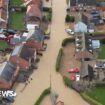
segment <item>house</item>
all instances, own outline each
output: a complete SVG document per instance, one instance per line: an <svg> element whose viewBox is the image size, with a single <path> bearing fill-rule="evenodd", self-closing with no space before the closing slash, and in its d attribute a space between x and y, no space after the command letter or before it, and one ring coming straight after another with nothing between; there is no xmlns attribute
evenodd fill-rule
<svg viewBox="0 0 105 105"><path fill-rule="evenodd" d="M0 89L6 90L11 89L15 82L18 75L19 69L19 67L17 67L9 62L5 62L2 64L0 64Z"/></svg>
<svg viewBox="0 0 105 105"><path fill-rule="evenodd" d="M96 0L77 0L78 2L78 4L82 4L84 6L95 6L96 4Z"/></svg>
<svg viewBox="0 0 105 105"><path fill-rule="evenodd" d="M31 19L29 20L33 20L37 19L41 20L42 16L41 11L38 6L39 5L32 4L28 6L27 9L27 13L26 11L27 18Z"/></svg>
<svg viewBox="0 0 105 105"><path fill-rule="evenodd" d="M32 0L29 4L28 6L27 4L27 10L26 14L27 18L27 23L35 23L40 24L40 22L42 18L42 12L41 14L42 6L42 0Z"/></svg>
<svg viewBox="0 0 105 105"><path fill-rule="evenodd" d="M7 15L8 7L7 9L8 1L4 0L0 0L0 28L6 28L7 26L8 14Z"/></svg>
<svg viewBox="0 0 105 105"><path fill-rule="evenodd" d="M84 23L80 21L74 26L74 32L87 32L87 25Z"/></svg>
<svg viewBox="0 0 105 105"><path fill-rule="evenodd" d="M15 49L14 48L12 55L11 53L10 61L12 64L17 65L19 66L21 71L27 71L32 64L33 63L35 63L36 57L36 50L32 48L27 47L29 46L23 45L18 45L20 46L16 46Z"/></svg>
<svg viewBox="0 0 105 105"><path fill-rule="evenodd" d="M100 10L105 11L105 2L97 2L96 7L97 10Z"/></svg>
<svg viewBox="0 0 105 105"><path fill-rule="evenodd" d="M94 71L93 67L89 64L87 63L89 62L82 62L81 71L81 78L85 79L90 81L94 79Z"/></svg>

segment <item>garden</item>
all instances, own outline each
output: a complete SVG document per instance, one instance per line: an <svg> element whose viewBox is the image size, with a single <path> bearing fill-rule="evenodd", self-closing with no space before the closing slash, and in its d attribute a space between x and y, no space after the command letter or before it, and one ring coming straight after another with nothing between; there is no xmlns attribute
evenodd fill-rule
<svg viewBox="0 0 105 105"><path fill-rule="evenodd" d="M9 26L11 29L18 30L24 30L25 26L24 17L25 19L25 12L17 12L13 11L15 12L10 12L10 17L11 17Z"/></svg>
<svg viewBox="0 0 105 105"><path fill-rule="evenodd" d="M105 45L102 45L99 50L98 57L98 59L105 59Z"/></svg>
<svg viewBox="0 0 105 105"><path fill-rule="evenodd" d="M8 48L10 48L9 44L5 41L0 40L0 51L4 51Z"/></svg>
<svg viewBox="0 0 105 105"><path fill-rule="evenodd" d="M10 3L10 5L15 6L19 6L23 4L24 3L23 0L11 0Z"/></svg>
<svg viewBox="0 0 105 105"><path fill-rule="evenodd" d="M95 103L95 105L104 105L105 103L105 86L97 86L92 89L87 91L86 91L85 95L86 95L92 99L95 100L91 102ZM99 104L97 104L97 103L98 103Z"/></svg>

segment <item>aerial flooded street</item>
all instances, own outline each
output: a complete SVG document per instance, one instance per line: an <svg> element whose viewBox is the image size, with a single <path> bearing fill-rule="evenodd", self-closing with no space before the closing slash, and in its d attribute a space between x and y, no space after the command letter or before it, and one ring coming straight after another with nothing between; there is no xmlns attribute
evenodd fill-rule
<svg viewBox="0 0 105 105"><path fill-rule="evenodd" d="M46 51L41 59L41 60L38 66L38 70L34 71L34 72L31 77L33 78L33 79L30 84L28 84L24 91L21 94L20 90L25 86L22 84L20 84L18 85L16 90L18 95L13 105L34 105L35 102L38 98L44 89L48 88L50 85L50 77L51 75L52 89L57 92L58 96L59 94L58 100L62 100L65 104L66 105L88 105L81 97L78 93L73 90L66 87L63 82L61 75L58 73L56 73L55 68L56 58L59 50L61 46L62 40L67 37L67 36L64 31L65 27L65 22L64 22L66 14L66 6L67 8L66 1L64 0L53 0L52 5L53 12L53 16L51 28L51 38L48 42L48 46ZM45 105L49 105L47 101L47 99L46 98L42 104L40 105ZM49 101L49 97L45 97L48 98ZM45 100L46 100L46 104L45 104Z"/></svg>

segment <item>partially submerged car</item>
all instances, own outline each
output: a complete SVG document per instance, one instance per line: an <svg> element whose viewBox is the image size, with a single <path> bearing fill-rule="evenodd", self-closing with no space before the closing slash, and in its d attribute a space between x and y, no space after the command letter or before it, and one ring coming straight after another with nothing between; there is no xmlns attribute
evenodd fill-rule
<svg viewBox="0 0 105 105"><path fill-rule="evenodd" d="M66 32L71 35L74 35L74 31L71 29L67 28L66 30L65 28L65 32Z"/></svg>

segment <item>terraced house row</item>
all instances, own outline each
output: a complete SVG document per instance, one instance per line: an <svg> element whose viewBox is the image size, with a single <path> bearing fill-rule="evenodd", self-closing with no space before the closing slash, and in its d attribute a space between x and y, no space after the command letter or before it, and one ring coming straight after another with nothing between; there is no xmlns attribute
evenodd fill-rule
<svg viewBox="0 0 105 105"><path fill-rule="evenodd" d="M22 82L26 81L28 76L32 73L32 69L33 67L36 68L36 64L38 60L37 56L40 55L42 55L42 51L44 51L46 47L46 44L44 44L44 37L43 33L40 29L40 26L42 18L42 0L25 0L23 5L26 7L26 23L25 25L26 31L24 31L21 35L17 34L16 34L12 37L11 37L10 41L12 44L12 49L13 49L10 55L9 59L1 64L0 65L0 89L7 90L7 89L11 89L14 85L16 81L21 82ZM4 0L0 0L0 28L5 28L7 27L8 13L8 2L7 2Z"/></svg>

